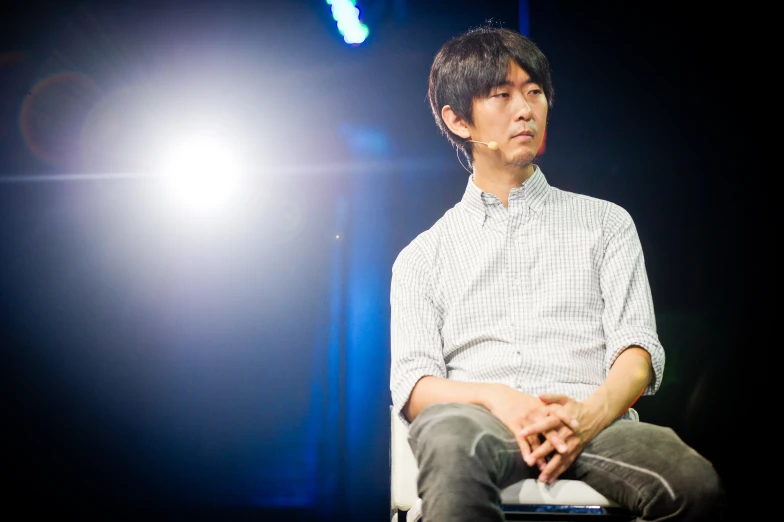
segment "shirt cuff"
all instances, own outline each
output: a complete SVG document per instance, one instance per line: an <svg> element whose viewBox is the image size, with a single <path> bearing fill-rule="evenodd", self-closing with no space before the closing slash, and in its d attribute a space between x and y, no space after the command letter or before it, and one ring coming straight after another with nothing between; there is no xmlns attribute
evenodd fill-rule
<svg viewBox="0 0 784 522"><path fill-rule="evenodd" d="M606 372L608 372L618 357L623 351L632 346L638 346L644 349L650 354L654 377L650 384L645 388L642 395L654 395L660 386L662 381L665 360L665 356L663 348L655 332L636 329L632 330L623 331L611 336L607 343L606 362Z"/></svg>
<svg viewBox="0 0 784 522"><path fill-rule="evenodd" d="M407 363L412 368L406 368L402 371L398 370L400 377L394 380L391 389L393 413L399 416L399 417L407 428L410 424L401 409L406 405L413 389L417 383L422 377L431 376L446 378L446 370L433 361L424 361L418 360Z"/></svg>

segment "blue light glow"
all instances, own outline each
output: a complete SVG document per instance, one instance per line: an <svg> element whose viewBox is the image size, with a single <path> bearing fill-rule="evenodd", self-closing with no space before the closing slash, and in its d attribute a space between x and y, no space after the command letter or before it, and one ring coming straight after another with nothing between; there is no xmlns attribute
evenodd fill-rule
<svg viewBox="0 0 784 522"><path fill-rule="evenodd" d="M327 4L331 5L332 18L336 21L338 30L347 44L354 45L358 45L365 41L369 34L369 29L360 19L360 10L356 5L356 0L326 0Z"/></svg>

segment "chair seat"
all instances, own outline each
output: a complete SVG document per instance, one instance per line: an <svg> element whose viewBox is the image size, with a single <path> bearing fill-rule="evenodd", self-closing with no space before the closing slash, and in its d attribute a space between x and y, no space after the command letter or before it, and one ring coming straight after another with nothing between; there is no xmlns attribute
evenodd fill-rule
<svg viewBox="0 0 784 522"><path fill-rule="evenodd" d="M560 479L549 485L541 483L535 479L526 479L509 486L501 491L501 503L507 506L573 506L597 508L618 508L617 504L602 495L582 481L566 479ZM419 522L421 518L421 499L417 499L411 504L407 514L406 522ZM398 518L395 513L392 520L397 522Z"/></svg>
<svg viewBox="0 0 784 522"><path fill-rule="evenodd" d="M561 479L556 480L553 484L547 485L540 482L535 479L525 479L506 488L501 493L502 503L524 505L533 504L610 507L617 507L617 504L603 496L587 484L579 480Z"/></svg>

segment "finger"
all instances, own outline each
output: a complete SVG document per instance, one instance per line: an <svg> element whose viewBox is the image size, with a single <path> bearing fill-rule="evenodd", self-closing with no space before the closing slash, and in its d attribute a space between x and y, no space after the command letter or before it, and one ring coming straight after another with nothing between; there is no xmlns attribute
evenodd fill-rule
<svg viewBox="0 0 784 522"><path fill-rule="evenodd" d="M560 453L564 453L568 451L568 447L565 441L568 436L562 438L556 430L550 430L545 435L548 441L551 443L552 447Z"/></svg>
<svg viewBox="0 0 784 522"><path fill-rule="evenodd" d="M552 404L554 403L564 405L572 399L569 396L561 394L556 394L539 394L539 399L543 402L547 404Z"/></svg>
<svg viewBox="0 0 784 522"><path fill-rule="evenodd" d="M562 454L568 452L569 448L565 441L568 436L563 438L554 430L545 434L546 439L541 446L533 450L530 457L526 462L535 462L540 459L545 457L554 451L554 450ZM566 429L571 434L571 430Z"/></svg>
<svg viewBox="0 0 784 522"><path fill-rule="evenodd" d="M576 428L580 425L577 419L568 413L567 413L565 409L557 407L551 408L548 413L548 416L554 416L558 418L564 424L572 428Z"/></svg>
<svg viewBox="0 0 784 522"><path fill-rule="evenodd" d="M531 448L531 455L542 445L542 440L538 434L527 436L529 444ZM538 459L529 456L525 463L531 466L535 465L541 470L546 462L543 458Z"/></svg>
<svg viewBox="0 0 784 522"><path fill-rule="evenodd" d="M566 455L556 455L552 458L550 460L545 468L540 471L539 480L542 482L551 484L561 476L570 466L576 457L576 454L571 453Z"/></svg>
<svg viewBox="0 0 784 522"><path fill-rule="evenodd" d="M531 423L521 430L521 435L526 436L534 434L544 434L547 432L559 429L564 424L563 419L555 415L551 416L548 415L535 422Z"/></svg>
<svg viewBox="0 0 784 522"><path fill-rule="evenodd" d="M525 437L518 435L517 439L518 441L518 445L520 448L521 454L525 462L529 462L528 461L532 452L532 448L529 440Z"/></svg>
<svg viewBox="0 0 784 522"><path fill-rule="evenodd" d="M532 453L540 447L542 443L539 434L535 435L528 436L530 446L531 446ZM536 465L540 471L544 468L546 464L546 460L543 458L536 459L532 457L530 466Z"/></svg>
<svg viewBox="0 0 784 522"><path fill-rule="evenodd" d="M570 444L572 441L572 437L576 437L577 441L582 441L581 434L577 430L573 430L563 426L558 431L559 436L564 440L567 446L571 446Z"/></svg>
<svg viewBox="0 0 784 522"><path fill-rule="evenodd" d="M565 425L575 428L579 426L579 422L575 416L571 415L563 405L557 403L547 404L547 409L546 409L548 417L555 417L561 420Z"/></svg>
<svg viewBox="0 0 784 522"><path fill-rule="evenodd" d="M526 462L530 465L534 465L537 461L542 460L546 457L554 452L554 449L551 442L549 440L545 440L533 451Z"/></svg>
<svg viewBox="0 0 784 522"><path fill-rule="evenodd" d="M559 475L555 473L559 468L563 459L562 455L557 454L550 458L544 469L540 470L540 473L537 479L540 482L547 484L551 484L555 479Z"/></svg>
<svg viewBox="0 0 784 522"><path fill-rule="evenodd" d="M545 434L546 438L552 442L554 448L556 448L559 453L563 453L567 451L568 447L567 443L569 439L575 432L569 427L564 425L559 418L559 424L557 428Z"/></svg>
<svg viewBox="0 0 784 522"><path fill-rule="evenodd" d="M532 452L536 450L541 444L541 441L539 435L530 435L526 437L529 443Z"/></svg>
<svg viewBox="0 0 784 522"><path fill-rule="evenodd" d="M581 450L582 445L578 437L573 437L568 440L567 444L569 448L568 452L561 454L556 454L551 457L546 467L539 472L543 482L551 483L558 478L561 474L565 472L574 461Z"/></svg>

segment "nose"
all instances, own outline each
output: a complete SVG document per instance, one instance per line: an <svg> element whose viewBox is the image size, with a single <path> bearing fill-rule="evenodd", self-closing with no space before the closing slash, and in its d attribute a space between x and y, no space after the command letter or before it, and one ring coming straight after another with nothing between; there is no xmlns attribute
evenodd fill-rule
<svg viewBox="0 0 784 522"><path fill-rule="evenodd" d="M531 119L532 115L532 110L530 105L523 95L517 95L516 98L516 106L514 107L515 113L515 121L527 121Z"/></svg>

